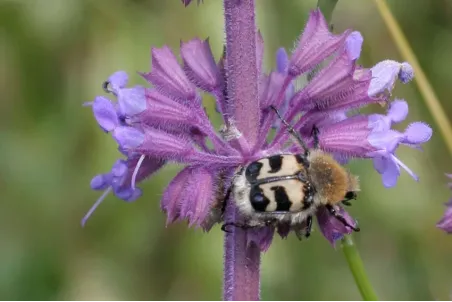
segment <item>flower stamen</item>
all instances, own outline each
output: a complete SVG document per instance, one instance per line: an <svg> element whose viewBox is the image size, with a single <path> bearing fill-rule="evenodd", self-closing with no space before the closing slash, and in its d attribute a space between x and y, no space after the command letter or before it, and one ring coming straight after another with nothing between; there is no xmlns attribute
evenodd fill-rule
<svg viewBox="0 0 452 302"><path fill-rule="evenodd" d="M85 215L82 219L81 222L82 227L84 227L87 221L100 204L102 203L107 196L112 190L112 187L108 187L99 198L93 205Z"/></svg>
<svg viewBox="0 0 452 302"><path fill-rule="evenodd" d="M131 186L132 190L135 190L136 178L139 170L145 158L145 155L141 155L141 156L138 161L135 168L131 178Z"/></svg>
<svg viewBox="0 0 452 302"><path fill-rule="evenodd" d="M410 169L400 160L395 156L393 155L391 155L392 160L406 171L415 181L419 181L419 177Z"/></svg>

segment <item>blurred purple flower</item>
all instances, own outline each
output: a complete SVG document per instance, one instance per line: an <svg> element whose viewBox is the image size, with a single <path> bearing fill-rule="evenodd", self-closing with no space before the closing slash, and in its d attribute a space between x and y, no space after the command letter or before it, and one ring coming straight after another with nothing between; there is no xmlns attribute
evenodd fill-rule
<svg viewBox="0 0 452 302"><path fill-rule="evenodd" d="M277 68L269 73L262 73L263 38L255 31L227 37L226 58L216 62L207 40L196 39L181 43L180 52L183 63L182 67L172 50L166 46L152 49L152 71L141 74L153 87L127 87L128 78L124 72L117 72L108 79L103 87L117 99L116 103L99 95L90 104L100 128L112 135L126 159L117 161L109 173L98 175L90 182L94 190L106 190L84 219L83 224L109 191L126 201L133 201L141 195L141 190L135 186L170 162L186 165L166 188L161 201L161 209L167 213L167 223L188 219L189 225L209 230L214 224L225 220L238 219L232 211L224 217L220 207L226 191L231 184L231 177L238 167L262 157L281 152L301 152L300 146L288 143L290 138L286 128L281 126L275 114L269 108L270 104L278 108L312 148L313 142L311 134L314 125L319 128L320 147L344 162L351 158L372 159L376 170L381 174L384 187L395 186L401 167L417 180L417 176L394 154L400 145L416 148L430 139L433 130L425 123L417 122L410 124L403 133L390 128L393 124L402 122L408 114L408 104L402 100L389 101L388 97L397 79L406 84L414 75L409 64L386 60L369 69L356 65L364 39L359 32L346 31L338 35L332 34L319 10L312 11L305 29L291 55L281 48L276 55ZM351 231L325 210L319 209L317 219L322 234L332 243ZM225 123L220 131L216 131L202 105L201 91L212 95ZM269 248L275 229L267 227L262 229L249 230L245 241L247 245L254 243L261 251ZM354 109L382 101L389 103L388 114L353 114ZM308 72L327 59L329 63L302 88L297 90L294 83L300 75ZM254 49L233 48L235 38L252 39ZM277 231L283 238L292 230L297 234L298 230L280 226ZM351 225L357 224L339 205L337 209ZM271 127L277 127L274 139L268 143L267 137ZM246 9L238 11L225 7L238 14L247 13ZM227 19L233 15L226 13L227 24L235 22ZM251 66L245 66L235 63L246 61ZM186 6L192 1L182 1ZM252 51L256 55L247 57Z"/></svg>
<svg viewBox="0 0 452 302"><path fill-rule="evenodd" d="M181 0L184 5L187 6L194 0ZM197 0L197 2L198 6L200 2L203 2L203 0Z"/></svg>
<svg viewBox="0 0 452 302"><path fill-rule="evenodd" d="M452 199L444 205L447 207L443 216L436 226L441 229L450 234L452 233ZM446 176L450 179L452 179L452 174L446 174ZM452 183L448 183L450 189L451 188L452 190Z"/></svg>

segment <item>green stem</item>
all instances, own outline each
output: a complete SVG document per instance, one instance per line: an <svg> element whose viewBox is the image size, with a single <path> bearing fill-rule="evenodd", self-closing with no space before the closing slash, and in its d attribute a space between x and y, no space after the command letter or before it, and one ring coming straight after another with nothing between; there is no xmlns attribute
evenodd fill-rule
<svg viewBox="0 0 452 302"><path fill-rule="evenodd" d="M326 21L330 23L331 21L333 11L338 1L339 0L318 0L318 2L317 7L320 8L320 9L326 20Z"/></svg>
<svg viewBox="0 0 452 302"><path fill-rule="evenodd" d="M378 299L376 294L369 280L365 271L364 266L358 251L355 245L351 236L347 234L341 241L341 246L348 264L362 297L366 301L377 301Z"/></svg>

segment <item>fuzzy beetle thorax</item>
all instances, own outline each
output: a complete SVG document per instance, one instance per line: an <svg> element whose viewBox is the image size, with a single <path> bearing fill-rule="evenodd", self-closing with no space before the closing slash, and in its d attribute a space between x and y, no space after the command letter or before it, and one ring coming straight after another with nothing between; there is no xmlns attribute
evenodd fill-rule
<svg viewBox="0 0 452 302"><path fill-rule="evenodd" d="M323 204L328 204L332 205L341 202L346 194L351 191L354 192L358 191L358 184L357 179L353 176L330 155L319 150L313 150L308 157L309 165L308 171L309 179L316 190L316 202Z"/></svg>

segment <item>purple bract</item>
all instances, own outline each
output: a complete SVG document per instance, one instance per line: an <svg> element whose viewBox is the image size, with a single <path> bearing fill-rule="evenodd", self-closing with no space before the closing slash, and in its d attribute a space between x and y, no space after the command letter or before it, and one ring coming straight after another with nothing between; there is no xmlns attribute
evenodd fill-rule
<svg viewBox="0 0 452 302"><path fill-rule="evenodd" d="M400 144L417 149L431 137L433 131L427 124L420 122L410 123L402 133L391 128L393 124L402 122L408 114L408 104L402 100L390 101L390 94L398 78L404 84L413 78L413 70L409 64L386 60L369 69L357 65L363 39L359 32L346 31L338 35L331 33L323 16L318 9L311 13L305 29L291 55L281 48L276 55L277 68L267 73L262 71L263 41L259 33L254 32L254 49L226 48L226 57L217 61L213 58L208 40L195 39L180 44L181 65L170 47L152 48L152 70L141 74L151 87L127 87L128 78L125 72L115 72L107 81L105 89L117 99L113 101L101 96L97 97L90 103L95 117L101 129L112 135L125 159L118 160L108 173L95 176L90 184L94 190L106 190L83 220L83 224L97 205L111 192L125 201L133 201L142 194L137 185L166 164L177 163L186 165L166 188L161 201L161 209L167 213L167 223L186 219L190 225L208 230L215 224L223 221L222 202L234 172L240 167L262 157L284 152L302 152L300 146L293 144L289 134L269 106L276 106L312 148L311 132L314 125L319 128L320 148L331 153L343 163L351 158L372 159L385 187L393 187L403 168L417 181L417 177L395 154ZM339 222L324 209L319 209L317 219L321 232L332 244L352 230ZM223 119L222 129L214 129L203 106L201 92L212 94L216 101L216 107ZM261 230L251 230L247 239L265 250L269 247L275 230L269 227ZM227 72L234 61L246 60L247 54L254 52L255 68L236 66L241 75L233 77ZM372 103L387 103L387 114L357 114L355 110ZM302 88L295 88L299 76L310 72L322 62L324 67ZM248 90L239 85L240 79L248 80L257 77L257 82ZM451 231L450 218L445 217L439 226ZM342 209L338 209L352 225L356 222ZM266 138L273 127L277 132L271 142ZM278 228L278 233L285 238L290 229ZM247 96L247 102L237 102L236 95ZM230 45L235 37L228 37ZM236 14L246 14L245 9ZM192 1L181 1L187 5Z"/></svg>

